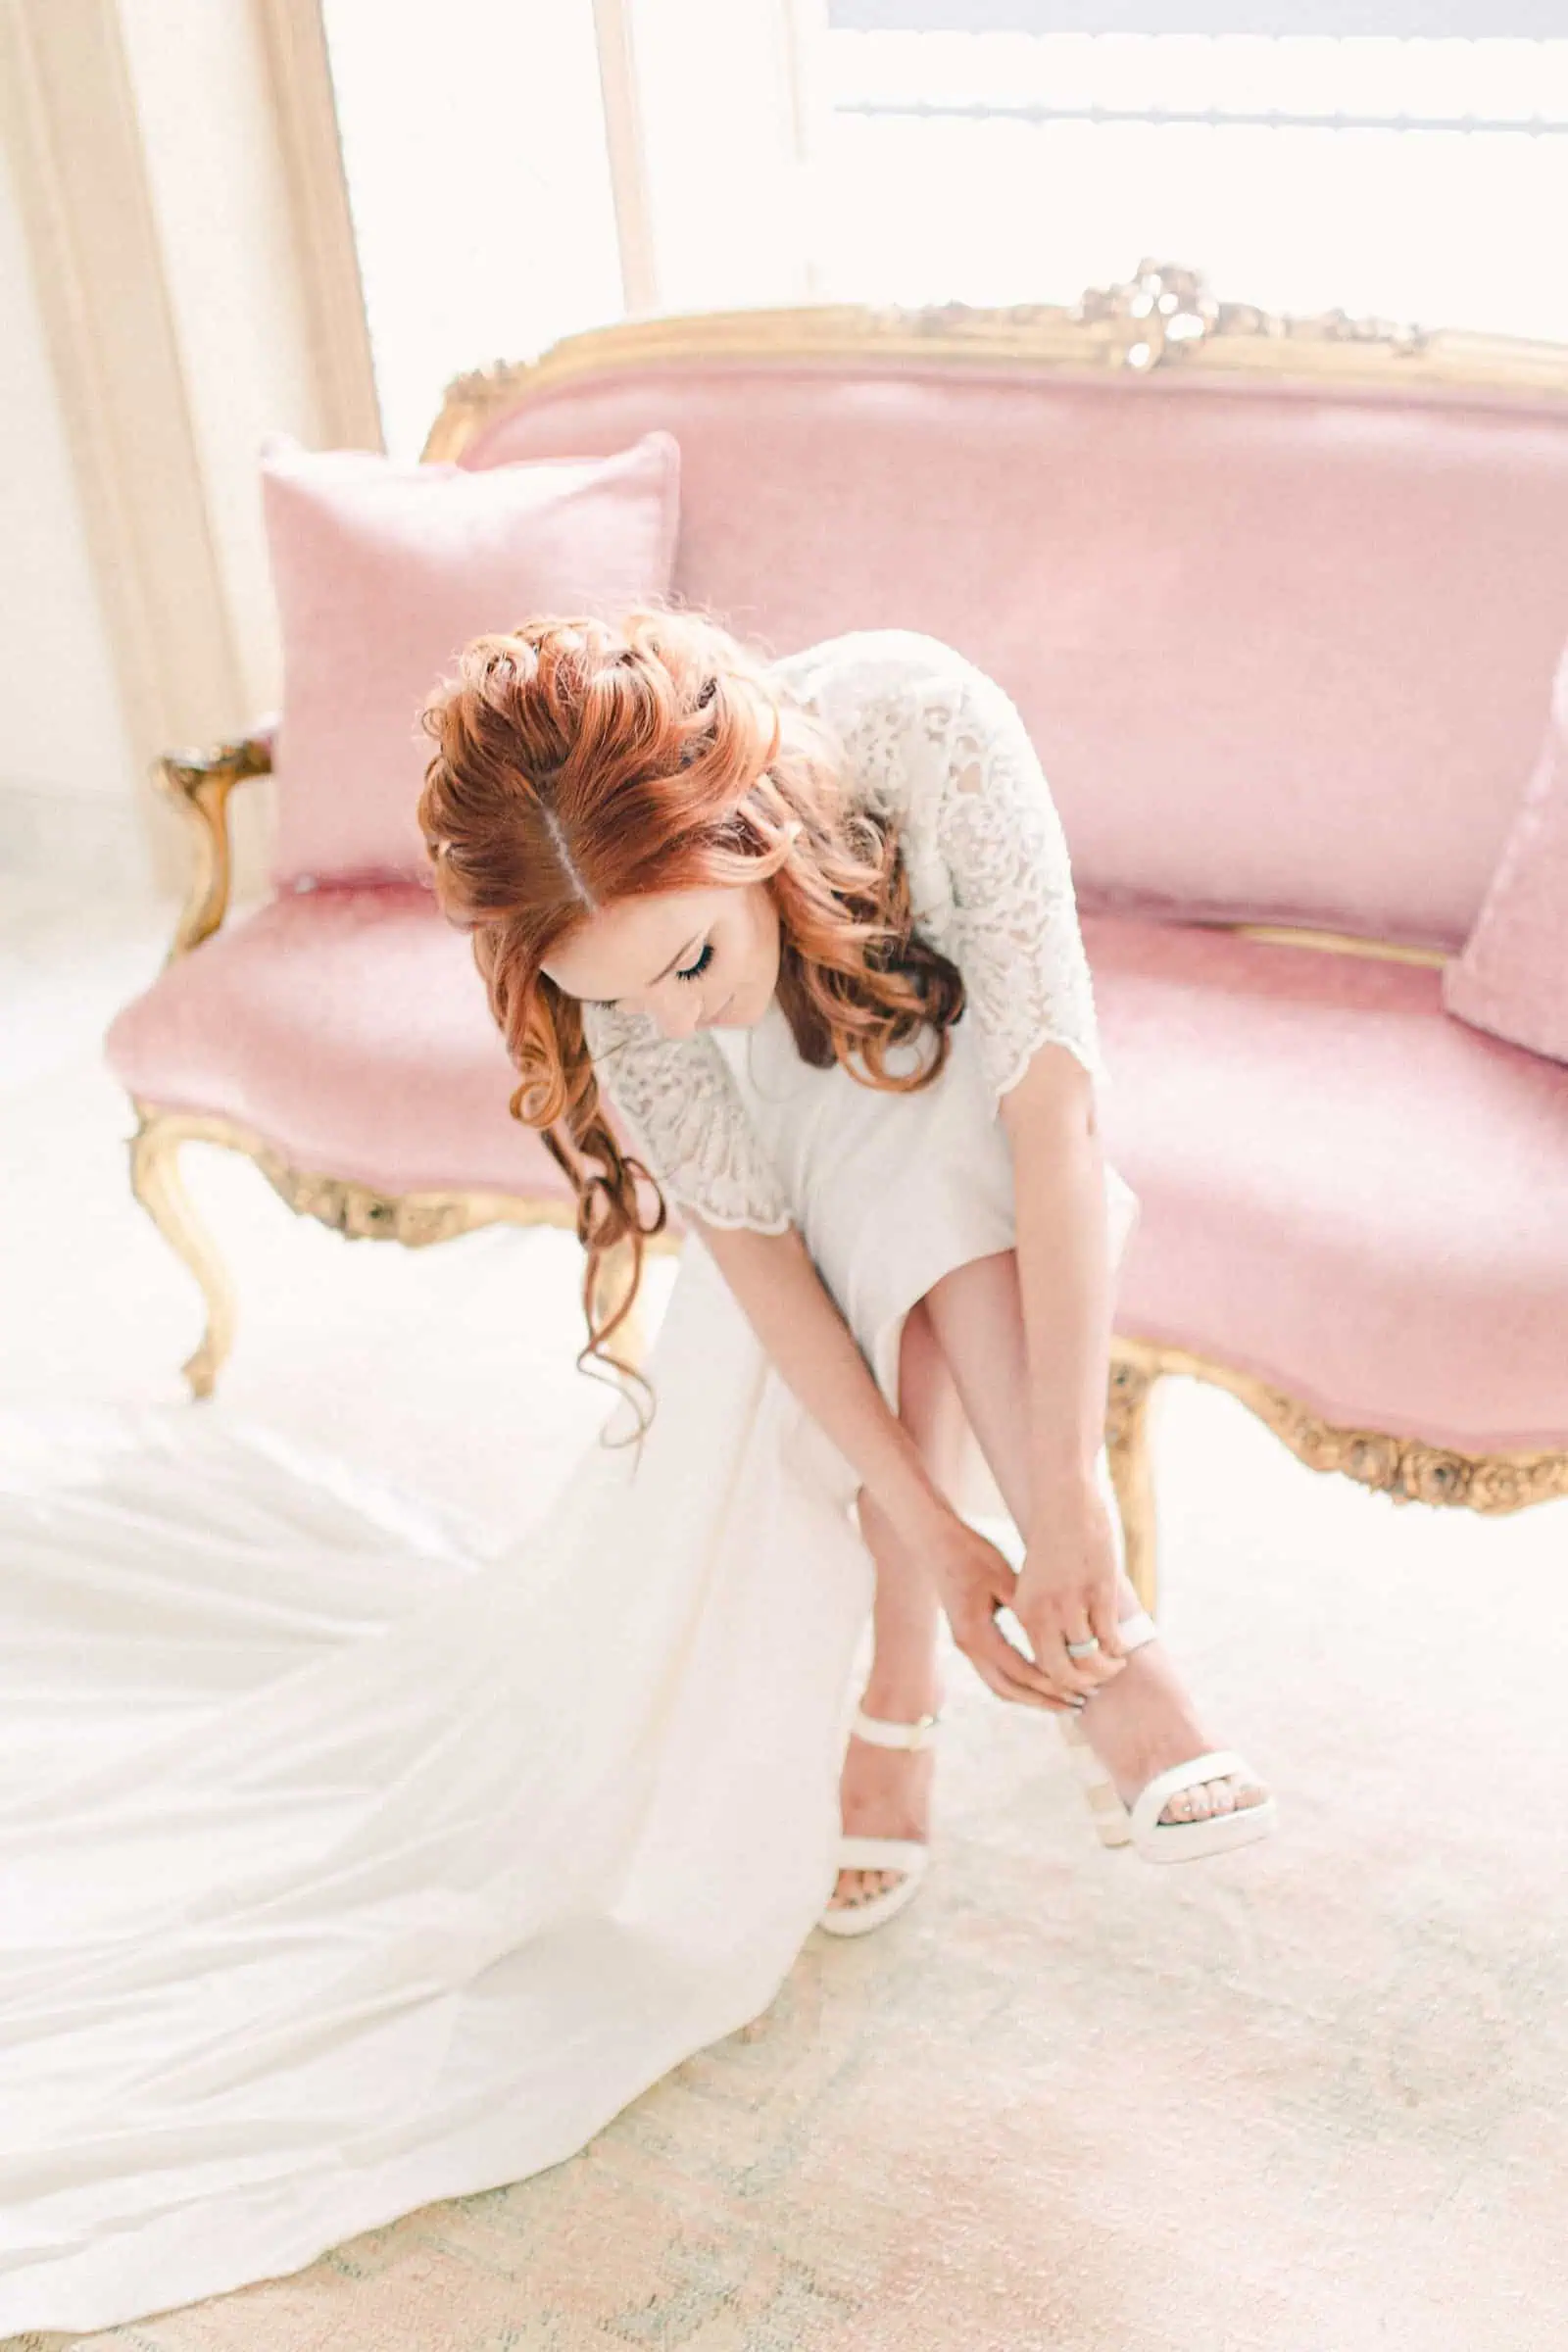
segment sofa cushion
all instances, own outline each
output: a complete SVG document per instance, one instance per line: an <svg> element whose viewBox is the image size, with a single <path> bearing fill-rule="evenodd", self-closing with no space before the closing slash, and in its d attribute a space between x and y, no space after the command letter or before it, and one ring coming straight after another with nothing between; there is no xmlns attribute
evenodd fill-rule
<svg viewBox="0 0 1568 2352"><path fill-rule="evenodd" d="M285 893L173 962L113 1021L105 1043L110 1065L129 1093L163 1107L215 1113L256 1130L299 1169L347 1178L390 1195L452 1188L522 1192L566 1201L571 1192L535 1133L510 1117L509 1100L516 1081L492 1017L467 938L441 918L423 886L405 884Z"/></svg>
<svg viewBox="0 0 1568 2352"><path fill-rule="evenodd" d="M1104 1102L1105 1149L1141 1198L1143 1213L1118 1287L1116 1328L1130 1335L1178 1345L1272 1382L1329 1419L1471 1450L1568 1446L1568 1070L1446 1017L1438 968L1266 943L1224 931L1086 915L1084 928L1113 1084Z"/></svg>
<svg viewBox="0 0 1568 2352"><path fill-rule="evenodd" d="M1222 930L1088 914L1083 921L1112 1086L1104 1099L1105 1149L1143 1204L1118 1286L1117 1328L1188 1348L1272 1381L1328 1418L1471 1450L1568 1444L1568 1071L1446 1017L1437 969L1255 942ZM442 921L422 888L407 885L287 894L170 966L112 1025L108 1058L128 1091L159 1105L218 1112L263 1133L296 1166L354 1179L390 1194L430 1189L492 1189L564 1200L568 1190L536 1137L509 1117L513 1077L465 937Z"/></svg>
<svg viewBox="0 0 1568 2352"><path fill-rule="evenodd" d="M283 649L283 699L274 743L277 817L274 881L425 877L429 860L416 818L416 798L433 746L416 723L421 702L471 637L510 627L541 609L616 616L627 606L669 590L678 519L679 450L670 434L655 429L609 453L505 465L479 475L452 465L401 463L365 451L309 452L285 434L269 435L262 452L264 508Z"/></svg>
<svg viewBox="0 0 1568 2352"><path fill-rule="evenodd" d="M1444 971L1444 993L1447 1008L1457 1016L1519 1045L1568 1063L1568 654L1558 664L1548 735L1504 844L1483 906L1463 951Z"/></svg>

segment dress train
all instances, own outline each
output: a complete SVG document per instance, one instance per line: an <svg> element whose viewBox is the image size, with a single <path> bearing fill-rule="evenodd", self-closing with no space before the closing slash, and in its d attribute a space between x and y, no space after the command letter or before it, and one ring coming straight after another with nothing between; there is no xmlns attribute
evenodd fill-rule
<svg viewBox="0 0 1568 2352"><path fill-rule="evenodd" d="M834 1883L846 1687L871 1596L871 1566L853 1520L854 1472L774 1373L705 1251L685 1251L649 1365L659 1406L640 1458L594 1444L555 1504L521 1542L486 1556L428 1513L303 1459L262 1432L202 1435L103 1417L84 1460L32 1424L13 1421L0 1447L0 2331L101 2328L295 2270L346 2238L430 2201L515 2180L568 2156L665 2071L768 2006Z"/></svg>

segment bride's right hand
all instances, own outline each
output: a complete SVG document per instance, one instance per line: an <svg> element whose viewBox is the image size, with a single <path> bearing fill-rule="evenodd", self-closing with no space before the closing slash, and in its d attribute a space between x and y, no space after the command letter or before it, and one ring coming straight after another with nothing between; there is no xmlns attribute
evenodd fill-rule
<svg viewBox="0 0 1568 2352"><path fill-rule="evenodd" d="M1012 1605L1017 1574L998 1547L956 1513L945 1508L927 1531L920 1553L935 1584L956 1645L990 1689L1004 1699L1055 1711L1068 1711L1041 1670L1004 1635L996 1621L997 1610Z"/></svg>

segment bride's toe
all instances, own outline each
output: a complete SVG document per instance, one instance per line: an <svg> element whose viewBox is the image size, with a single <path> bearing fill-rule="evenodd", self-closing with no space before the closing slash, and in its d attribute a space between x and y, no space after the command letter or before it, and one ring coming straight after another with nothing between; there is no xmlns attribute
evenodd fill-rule
<svg viewBox="0 0 1568 2352"><path fill-rule="evenodd" d="M835 1910L857 1908L892 1889L901 1883L902 1874L886 1872L849 1871L841 1873L828 1906Z"/></svg>
<svg viewBox="0 0 1568 2352"><path fill-rule="evenodd" d="M1216 1782L1200 1783L1177 1792L1162 1811L1160 1818L1161 1822L1192 1823L1208 1818L1220 1808L1216 1795L1222 1784Z"/></svg>
<svg viewBox="0 0 1568 2352"><path fill-rule="evenodd" d="M1175 1824L1202 1820L1251 1808L1266 1801L1267 1791L1260 1785L1231 1775L1199 1784L1174 1795L1158 1816L1161 1823Z"/></svg>

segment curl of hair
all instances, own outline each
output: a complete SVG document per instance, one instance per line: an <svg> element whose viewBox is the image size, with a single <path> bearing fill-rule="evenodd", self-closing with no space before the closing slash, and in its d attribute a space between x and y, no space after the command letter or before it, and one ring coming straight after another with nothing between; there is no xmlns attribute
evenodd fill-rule
<svg viewBox="0 0 1568 2352"><path fill-rule="evenodd" d="M594 912L629 896L767 882L780 916L779 1001L802 1057L816 1068L841 1063L859 1083L902 1092L929 1085L943 1067L965 996L957 968L917 934L896 825L849 800L844 747L830 728L769 684L764 660L703 611L648 603L612 623L590 616L546 614L472 641L424 703L419 723L434 744L417 808L440 906L449 920L471 933L475 961L519 1081L510 1101L514 1117L537 1130L575 1192L588 1337L577 1363L650 1395L639 1373L607 1347L635 1304L647 1240L664 1228L667 1208L649 1170L623 1151L602 1103L578 1002L555 987L541 967L553 949ZM892 1049L924 1038L929 1049L908 1071L889 1068Z"/></svg>

